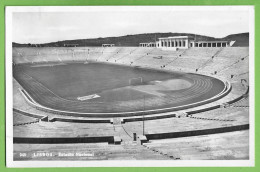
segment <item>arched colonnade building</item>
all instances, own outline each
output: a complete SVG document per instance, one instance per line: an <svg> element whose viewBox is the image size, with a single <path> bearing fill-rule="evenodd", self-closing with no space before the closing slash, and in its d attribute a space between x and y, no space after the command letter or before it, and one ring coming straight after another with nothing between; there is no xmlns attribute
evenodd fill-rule
<svg viewBox="0 0 260 172"><path fill-rule="evenodd" d="M114 47L116 45L114 44L102 44L102 47Z"/></svg>
<svg viewBox="0 0 260 172"><path fill-rule="evenodd" d="M139 46L142 47L157 47L156 44L156 42L149 42L147 43L139 43Z"/></svg>
<svg viewBox="0 0 260 172"><path fill-rule="evenodd" d="M226 47L230 46L230 42L228 41L221 40L205 41L197 41L193 38L195 37L187 36L174 36L176 37L171 37L159 38L159 41L146 43L140 43L139 46L142 47L155 47L167 50L174 50L183 49L187 49L191 47Z"/></svg>

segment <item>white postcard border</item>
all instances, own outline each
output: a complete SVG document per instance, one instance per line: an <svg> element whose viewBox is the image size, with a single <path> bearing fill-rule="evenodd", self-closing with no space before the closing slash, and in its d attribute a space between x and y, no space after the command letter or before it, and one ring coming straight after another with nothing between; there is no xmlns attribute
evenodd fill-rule
<svg viewBox="0 0 260 172"><path fill-rule="evenodd" d="M255 89L255 76L254 71L255 61L253 57L255 57L254 51L255 43L255 27L254 23L255 19L254 10L254 6L120 6L120 8L117 6L18 6L8 6L6 9L6 53L5 57L6 73L6 159L7 167L207 167L244 167L246 166L250 167L255 166L255 118L254 113L255 107L254 103L255 97L254 93ZM13 161L13 116L12 118L13 98L12 63L12 13L17 12L83 12L86 10L90 11L103 10L121 11L128 10L138 10L142 11L151 10L193 10L195 11L206 10L210 9L215 10L249 10L249 29L250 36L249 57L250 91L249 95L250 107L250 135L249 139L250 143L249 154L249 160L188 160L173 161L163 160L137 160L133 161L129 160L83 161Z"/></svg>

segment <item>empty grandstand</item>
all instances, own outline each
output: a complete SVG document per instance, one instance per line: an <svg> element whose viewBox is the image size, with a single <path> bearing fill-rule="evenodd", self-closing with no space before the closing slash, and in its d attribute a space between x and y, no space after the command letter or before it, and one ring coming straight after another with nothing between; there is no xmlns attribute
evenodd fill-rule
<svg viewBox="0 0 260 172"><path fill-rule="evenodd" d="M14 160L25 160L17 155L22 150L28 153L32 151L51 150L56 156L49 158L44 157L37 160L59 160L58 152L66 153L72 145L76 145L77 150L95 154L91 157L83 156L78 160L111 160L119 158L130 159L178 160L197 159L248 159L249 155L248 147L249 111L248 95L249 69L249 52L248 47L194 47L184 50L172 51L162 50L155 47L103 47L19 48L13 47L14 76L14 123ZM242 142L238 145L225 145L231 135L233 142ZM67 156L66 160L73 159ZM208 144L214 141L214 145Z"/></svg>

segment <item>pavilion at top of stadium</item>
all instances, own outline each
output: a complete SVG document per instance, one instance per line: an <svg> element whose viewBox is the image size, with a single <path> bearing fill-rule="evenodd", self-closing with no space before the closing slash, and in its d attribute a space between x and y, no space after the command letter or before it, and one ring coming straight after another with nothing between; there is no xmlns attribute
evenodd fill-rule
<svg viewBox="0 0 260 172"><path fill-rule="evenodd" d="M142 47L155 47L167 50L174 50L183 49L187 49L191 47L228 47L232 46L235 42L236 41L219 40L207 41L196 41L196 38L191 36L172 36L174 37L169 37L159 38L159 41L154 42L140 43L139 46Z"/></svg>

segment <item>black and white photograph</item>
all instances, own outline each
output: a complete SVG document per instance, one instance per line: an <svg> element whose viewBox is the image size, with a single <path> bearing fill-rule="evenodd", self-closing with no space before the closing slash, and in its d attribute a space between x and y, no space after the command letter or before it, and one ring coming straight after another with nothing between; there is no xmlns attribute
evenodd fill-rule
<svg viewBox="0 0 260 172"><path fill-rule="evenodd" d="M7 167L100 167L105 166L118 167L145 166L149 167L196 166L254 166L254 6L80 6L76 7L62 6L32 6L14 7L8 6L6 10L6 122Z"/></svg>

